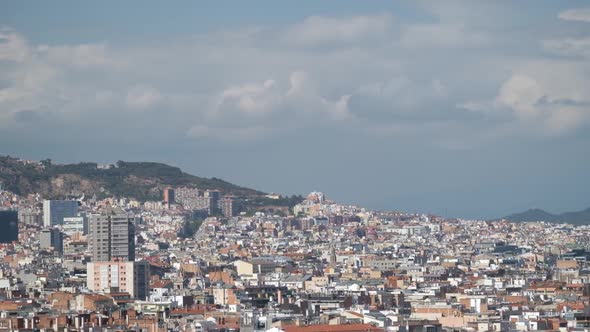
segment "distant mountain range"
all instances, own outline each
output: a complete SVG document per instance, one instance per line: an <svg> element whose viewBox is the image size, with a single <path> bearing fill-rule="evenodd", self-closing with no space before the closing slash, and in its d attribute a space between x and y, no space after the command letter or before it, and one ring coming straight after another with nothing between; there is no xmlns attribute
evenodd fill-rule
<svg viewBox="0 0 590 332"><path fill-rule="evenodd" d="M257 197L265 194L259 191L235 185L220 179L199 177L185 173L179 168L160 163L148 162L131 162L119 161L115 164L102 166L95 163L89 162L74 164L53 164L49 159L38 162L26 162L19 159L7 156L0 156L0 183L4 189L23 195L38 193L49 198L62 198L68 196L82 196L80 195L103 197L113 196L134 198L141 201L152 200L160 200L163 189L168 186L177 187L183 186L204 189L217 189L226 194L232 194L240 196Z"/></svg>
<svg viewBox="0 0 590 332"><path fill-rule="evenodd" d="M567 223L577 225L586 225L590 224L590 207L584 210L575 212L567 212L559 214L553 214L541 209L532 209L500 218L515 222L538 221L543 221L557 223Z"/></svg>

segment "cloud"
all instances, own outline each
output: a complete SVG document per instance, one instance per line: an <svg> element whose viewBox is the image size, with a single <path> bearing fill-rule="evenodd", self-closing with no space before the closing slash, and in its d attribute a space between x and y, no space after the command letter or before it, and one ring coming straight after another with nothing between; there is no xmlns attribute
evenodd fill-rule
<svg viewBox="0 0 590 332"><path fill-rule="evenodd" d="M19 34L13 30L9 28L5 27L0 27L0 61L8 61L21 62L25 60L29 55L29 48L25 39Z"/></svg>
<svg viewBox="0 0 590 332"><path fill-rule="evenodd" d="M209 103L212 107L198 123L189 129L188 135L194 137L209 137L227 140L238 139L256 139L279 132L287 127L330 125L330 122L350 119L351 115L348 109L348 101L351 95L343 95L335 99L322 96L317 86L308 73L301 71L290 72L288 79L267 79L261 82L253 82L227 87L217 94ZM264 128L274 128L275 130L263 129Z"/></svg>
<svg viewBox="0 0 590 332"><path fill-rule="evenodd" d="M393 17L389 14L379 14L375 15L367 15L339 18L320 16L310 16L303 21L287 29L285 39L288 41L297 45L322 45L328 43L344 43L361 42L366 39L372 39L383 38L393 26Z"/></svg>
<svg viewBox="0 0 590 332"><path fill-rule="evenodd" d="M457 24L436 23L438 24L415 24L407 26L404 30L402 35L401 44L405 47L414 48L425 47L429 48L444 47L469 47L485 45L488 41L488 36L482 32L476 30L472 30L464 25Z"/></svg>
<svg viewBox="0 0 590 332"><path fill-rule="evenodd" d="M164 99L161 93L153 87L144 85L138 85L129 89L126 98L126 104L129 108L134 109L144 109L152 107L160 103Z"/></svg>
<svg viewBox="0 0 590 332"><path fill-rule="evenodd" d="M332 101L321 95L308 73L301 71L294 71L289 75L288 86L280 87L276 80L270 79L260 83L249 83L241 85L228 87L220 93L213 114L228 113L240 113L251 116L263 115L273 112L284 112L288 111L314 113L318 116L322 114L334 115L335 118L342 118L346 116L348 95L341 96L337 101Z"/></svg>
<svg viewBox="0 0 590 332"><path fill-rule="evenodd" d="M590 7L585 7L583 8L571 9L563 11L558 14L558 17L563 20L571 21L590 22Z"/></svg>
<svg viewBox="0 0 590 332"><path fill-rule="evenodd" d="M352 113L357 117L379 125L388 127L385 122L393 122L395 129L402 123L407 123L411 120L417 122L421 121L440 120L436 113L440 113L438 106L446 102L450 92L447 84L436 78L412 78L405 75L397 75L386 79L362 85L352 94L349 107Z"/></svg>
<svg viewBox="0 0 590 332"><path fill-rule="evenodd" d="M92 98L84 100L83 94L87 92L94 93L96 87L91 84L95 77L72 75L72 69L105 63L104 45L100 46L87 44L63 46L33 45L21 34L10 28L1 28L0 33L0 82L4 83L0 90L0 126L10 126L13 122L27 118L30 124L36 119L41 119L41 116L32 117L26 114L46 112L63 113L73 113L84 112L93 107Z"/></svg>
<svg viewBox="0 0 590 332"><path fill-rule="evenodd" d="M348 119L352 117L352 115L349 111L348 106L351 95L342 95L338 100L334 102L324 98L321 99L323 107L324 105L327 111L333 119L337 120L341 120Z"/></svg>
<svg viewBox="0 0 590 332"><path fill-rule="evenodd" d="M102 43L100 44L95 44L67 45L55 46L41 45L37 47L37 52L46 56L48 61L53 63L71 65L82 68L105 65L110 64L107 55L107 48L106 44Z"/></svg>
<svg viewBox="0 0 590 332"><path fill-rule="evenodd" d="M548 68L545 63L535 63L530 65L520 73L516 73L502 84L498 95L494 101L501 107L506 107L524 124L535 126L546 130L543 134L556 135L566 134L588 123L590 119L590 97L583 91L590 91L590 81L583 75L574 73L575 67L564 64L554 64Z"/></svg>
<svg viewBox="0 0 590 332"><path fill-rule="evenodd" d="M587 56L588 36L533 41L549 52L562 55L556 63L570 63L550 74L537 73L525 64L548 55L543 53L532 55L527 48L499 48L514 39L502 27L495 30L490 16L481 23L472 14L490 11L492 16L507 12L499 5L463 6L464 2L453 2L451 7L424 2L426 19L401 21L388 12L349 16L309 16L293 24L244 27L177 37L151 44L138 42L130 45L109 40L67 44L33 43L14 30L2 29L0 50L0 101L0 121L8 127L15 118L24 119L30 114L13 115L21 110L72 115L76 120L92 116L133 118L141 111L141 125L137 124L138 135L150 135L140 130L162 126L178 139L251 140L283 135L287 132L350 130L361 136L371 132L404 135L425 129L429 138L435 130L451 138L464 128L504 126L511 121L519 125L537 125L564 133L570 132L584 124L585 93L577 88L585 86L583 71L588 67L578 58ZM577 94L566 93L556 84L550 84L550 78L559 78L561 84ZM577 76L577 83L566 81ZM453 124L451 129L443 129L449 123ZM29 117L30 122L41 117ZM485 122L492 117L495 123Z"/></svg>
<svg viewBox="0 0 590 332"><path fill-rule="evenodd" d="M590 38L566 38L559 40L547 40L543 41L543 47L548 51L557 54L567 56L575 56L590 57Z"/></svg>
<svg viewBox="0 0 590 332"><path fill-rule="evenodd" d="M21 66L11 66L3 72L7 78L8 86L0 90L0 121L0 127L10 126L13 119L12 113L21 110L36 110L44 107L49 104L54 106L61 105L64 97L57 87L51 84L59 79L59 72L52 67L39 62L31 62ZM4 75L0 74L0 78L4 78Z"/></svg>
<svg viewBox="0 0 590 332"><path fill-rule="evenodd" d="M545 92L537 81L529 77L522 74L516 74L511 77L501 86L499 94L496 98L496 102L501 105L504 105L510 108L521 118L531 117L536 116L539 110L536 104L545 96L546 90Z"/></svg>
<svg viewBox="0 0 590 332"><path fill-rule="evenodd" d="M281 103L281 97L276 90L276 82L270 79L260 83L250 83L238 86L230 87L221 92L215 111L217 112L229 106L238 111L252 115L263 114L272 111L277 105Z"/></svg>

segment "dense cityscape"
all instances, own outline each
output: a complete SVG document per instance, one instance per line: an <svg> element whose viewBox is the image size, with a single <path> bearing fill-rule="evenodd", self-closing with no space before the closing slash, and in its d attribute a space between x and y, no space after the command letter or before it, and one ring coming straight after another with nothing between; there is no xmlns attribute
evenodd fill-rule
<svg viewBox="0 0 590 332"><path fill-rule="evenodd" d="M590 332L590 0L228 0L99 0L0 0L0 332Z"/></svg>
<svg viewBox="0 0 590 332"><path fill-rule="evenodd" d="M193 187L165 187L160 200L143 202L127 197L88 197L48 199L38 194L21 196L6 190L0 191L1 254L0 285L0 330L41 331L371 331L581 331L589 328L590 256L588 249L590 227L540 222L513 223L505 220L491 221L447 219L438 216L369 210L358 206L338 204L321 192L313 192L292 207L270 211L241 212L245 198L216 190L203 190ZM278 194L267 194L269 201L281 198ZM25 165L36 161L18 160Z"/></svg>

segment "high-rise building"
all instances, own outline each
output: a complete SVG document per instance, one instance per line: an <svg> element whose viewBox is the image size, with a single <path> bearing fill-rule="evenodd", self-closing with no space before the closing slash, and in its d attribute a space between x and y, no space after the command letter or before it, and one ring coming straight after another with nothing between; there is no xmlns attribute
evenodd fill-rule
<svg viewBox="0 0 590 332"><path fill-rule="evenodd" d="M64 222L62 228L64 233L70 236L72 236L77 233L80 235L88 235L88 223L87 219L85 215L73 217L68 217L64 218Z"/></svg>
<svg viewBox="0 0 590 332"><path fill-rule="evenodd" d="M20 221L21 225L40 226L44 223L43 222L42 214L38 212L30 210L19 210L18 215L18 220Z"/></svg>
<svg viewBox="0 0 590 332"><path fill-rule="evenodd" d="M42 249L52 249L58 253L63 253L63 233L59 229L55 228L51 228L49 229L45 229L41 231L39 235L40 247Z"/></svg>
<svg viewBox="0 0 590 332"><path fill-rule="evenodd" d="M183 206L187 210L206 211L210 215L219 213L219 203L221 196L221 192L218 190L210 190L202 191L195 188L190 188L182 187L174 189L174 197L175 201Z"/></svg>
<svg viewBox="0 0 590 332"><path fill-rule="evenodd" d="M169 188L165 188L163 192L163 201L168 204L174 204L175 202L175 192L173 188L167 187Z"/></svg>
<svg viewBox="0 0 590 332"><path fill-rule="evenodd" d="M235 197L231 196L225 196L219 200L219 207L223 216L227 217L231 217L235 215L236 211Z"/></svg>
<svg viewBox="0 0 590 332"><path fill-rule="evenodd" d="M221 192L218 190L206 190L204 194L204 196L210 198L211 200L211 207L212 213L217 212L213 210L217 210L218 208L219 201L221 197Z"/></svg>
<svg viewBox="0 0 590 332"><path fill-rule="evenodd" d="M7 211L0 211L0 227L2 230L0 233L0 243L10 243L18 240L18 211L9 210Z"/></svg>
<svg viewBox="0 0 590 332"><path fill-rule="evenodd" d="M145 300L149 293L149 264L145 261L132 262L114 261L109 262L91 262L87 264L87 288L93 291L109 293L114 292L126 292L136 299Z"/></svg>
<svg viewBox="0 0 590 332"><path fill-rule="evenodd" d="M214 213L213 198L209 197L206 197L202 196L204 197L199 197L196 199L191 207L193 210L202 211L206 211L207 215L210 215Z"/></svg>
<svg viewBox="0 0 590 332"><path fill-rule="evenodd" d="M88 216L89 224L90 245L92 252L92 260L96 262L101 261L110 261L114 260L123 261L135 261L135 231L134 218L124 213L116 213L113 211L108 211L104 213Z"/></svg>
<svg viewBox="0 0 590 332"><path fill-rule="evenodd" d="M79 202L74 200L45 200L43 203L43 223L45 227L49 227L63 224L63 219L67 217L73 217L77 216L78 212Z"/></svg>
<svg viewBox="0 0 590 332"><path fill-rule="evenodd" d="M179 187L174 190L175 194L175 201L181 204L186 209L191 209L195 203L196 200L201 196L201 192L196 188Z"/></svg>

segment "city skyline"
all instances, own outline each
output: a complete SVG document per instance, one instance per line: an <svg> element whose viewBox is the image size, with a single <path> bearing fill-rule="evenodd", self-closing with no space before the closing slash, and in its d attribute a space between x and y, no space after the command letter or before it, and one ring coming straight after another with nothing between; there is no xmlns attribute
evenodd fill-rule
<svg viewBox="0 0 590 332"><path fill-rule="evenodd" d="M100 2L9 0L0 2L0 228L0 331L275 332L387 332L590 331L590 92L590 3L586 0L390 0L206 1L104 0Z"/></svg>
<svg viewBox="0 0 590 332"><path fill-rule="evenodd" d="M354 203L374 209L430 213L454 217L490 219L536 207L556 212L583 210L589 206L590 178L586 175L590 160L586 151L589 144L590 98L589 62L590 14L586 1L462 2L392 1L358 2L340 1L242 4L186 2L174 6L147 2L84 4L64 2L67 6L25 2L4 2L0 17L0 153L38 160L48 158L61 163L88 161L105 163L120 160L166 162L198 176L215 177L268 192L302 194L319 189L340 202Z"/></svg>

